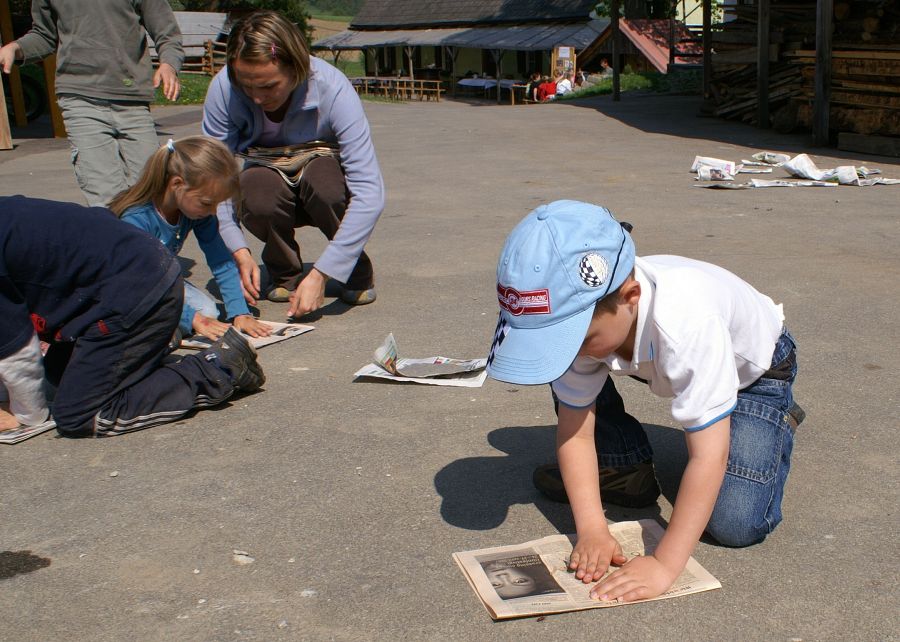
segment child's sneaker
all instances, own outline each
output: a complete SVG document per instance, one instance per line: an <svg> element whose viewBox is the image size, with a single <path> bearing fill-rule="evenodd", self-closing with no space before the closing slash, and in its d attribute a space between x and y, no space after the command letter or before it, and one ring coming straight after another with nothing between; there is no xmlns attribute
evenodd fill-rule
<svg viewBox="0 0 900 642"><path fill-rule="evenodd" d="M238 390L245 392L252 392L258 390L265 382L265 376L257 361L257 354L251 344L231 326L223 336L208 348L200 352L198 356L209 361L215 361L216 365L228 374L232 385Z"/></svg>
<svg viewBox="0 0 900 642"><path fill-rule="evenodd" d="M618 468L599 468L601 496L602 502L633 508L640 508L653 505L657 500L661 492L654 474L653 462L649 460L636 465ZM539 466L533 474L533 482L536 488L549 498L557 502L569 503L558 463Z"/></svg>

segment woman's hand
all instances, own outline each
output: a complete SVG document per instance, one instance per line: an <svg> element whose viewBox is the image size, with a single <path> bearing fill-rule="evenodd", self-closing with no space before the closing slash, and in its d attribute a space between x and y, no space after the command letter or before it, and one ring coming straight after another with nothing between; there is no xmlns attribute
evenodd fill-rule
<svg viewBox="0 0 900 642"><path fill-rule="evenodd" d="M572 552L568 566L569 570L574 571L576 577L585 583L596 581L603 577L610 564L623 565L626 561L620 545L608 531L604 532L594 532L583 535L579 534L576 544Z"/></svg>
<svg viewBox="0 0 900 642"><path fill-rule="evenodd" d="M291 295L288 312L288 317L298 318L320 308L324 303L324 294L327 277L317 269L313 268L300 283L295 292Z"/></svg>
<svg viewBox="0 0 900 642"><path fill-rule="evenodd" d="M192 327L195 333L208 338L214 341L219 339L228 329L231 325L219 321L196 312L192 322Z"/></svg>
<svg viewBox="0 0 900 642"><path fill-rule="evenodd" d="M239 315L233 318L232 322L236 329L252 337L268 337L272 332L272 327L265 323L257 320L253 316L249 315Z"/></svg>

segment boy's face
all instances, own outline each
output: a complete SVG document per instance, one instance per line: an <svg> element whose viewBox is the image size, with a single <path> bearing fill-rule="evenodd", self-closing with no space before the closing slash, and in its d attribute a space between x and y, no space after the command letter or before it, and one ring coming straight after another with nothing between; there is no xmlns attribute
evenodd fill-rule
<svg viewBox="0 0 900 642"><path fill-rule="evenodd" d="M578 353L579 356L588 356L600 359L606 358L614 353L626 359L632 359L640 291L640 283L630 279L622 288L619 300L613 311L604 309L595 314L589 326L586 336Z"/></svg>

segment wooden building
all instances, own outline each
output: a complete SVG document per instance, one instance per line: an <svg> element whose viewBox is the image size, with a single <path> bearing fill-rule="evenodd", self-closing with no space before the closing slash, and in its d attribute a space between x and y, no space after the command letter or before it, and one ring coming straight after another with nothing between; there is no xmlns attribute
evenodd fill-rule
<svg viewBox="0 0 900 642"><path fill-rule="evenodd" d="M551 52L557 46L573 47L577 53L595 41L610 22L604 19L592 19L590 15L596 4L594 0L405 0L367 0L346 31L313 43L313 50L330 51L336 55L345 50L357 50L365 53L366 75L401 75L424 79L448 79L474 74L503 78L524 78L533 71L549 73Z"/></svg>

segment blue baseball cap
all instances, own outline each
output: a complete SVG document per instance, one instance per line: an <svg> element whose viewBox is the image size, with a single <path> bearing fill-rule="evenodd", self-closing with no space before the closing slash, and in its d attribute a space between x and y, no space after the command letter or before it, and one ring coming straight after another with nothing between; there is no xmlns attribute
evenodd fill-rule
<svg viewBox="0 0 900 642"><path fill-rule="evenodd" d="M620 287L634 268L635 246L629 234L606 208L571 200L560 200L538 207L517 225L509 235L500 256L497 269L497 290L500 313L487 366L488 373L493 379L518 384L542 384L554 381L563 375L574 360L585 338L592 316L595 303Z"/></svg>

